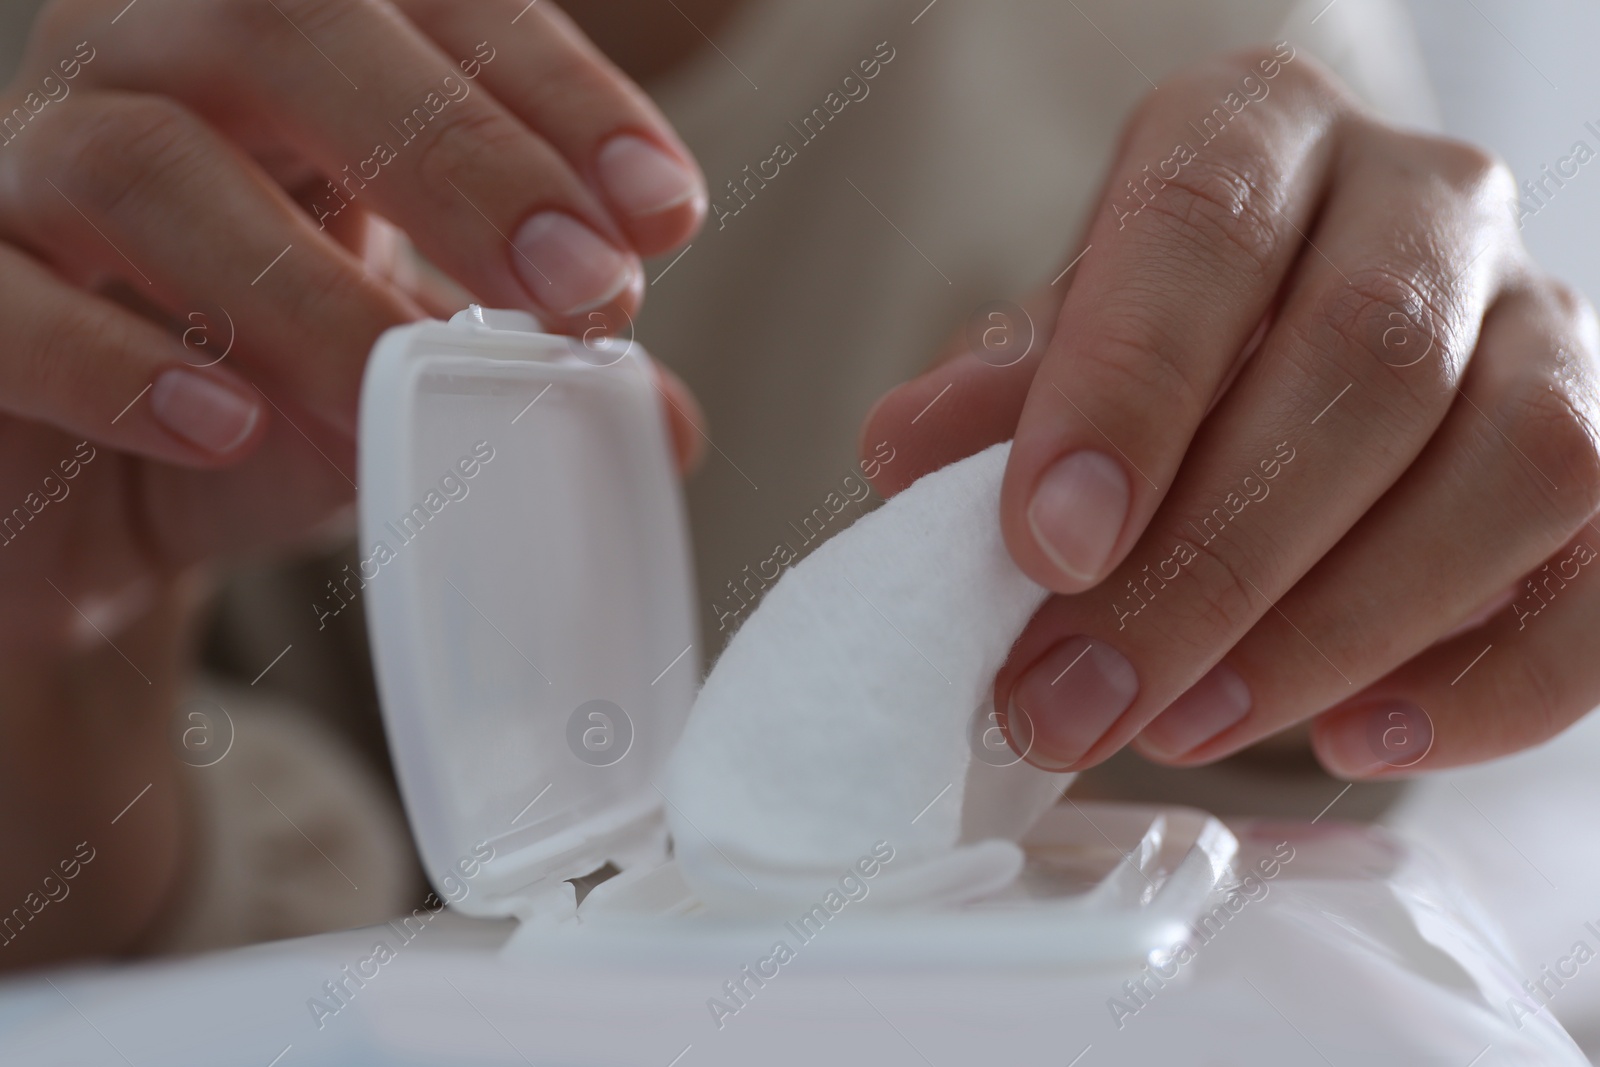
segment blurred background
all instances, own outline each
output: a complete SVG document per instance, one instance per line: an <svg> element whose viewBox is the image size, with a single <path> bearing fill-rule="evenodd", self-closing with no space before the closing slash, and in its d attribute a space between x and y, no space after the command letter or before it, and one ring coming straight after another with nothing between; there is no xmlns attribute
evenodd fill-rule
<svg viewBox="0 0 1600 1067"><path fill-rule="evenodd" d="M1409 0L1447 132L1491 147L1507 160L1521 181L1541 176L1541 168L1571 154L1577 140L1600 153L1600 68L1595 51L1600 45L1600 4L1585 0ZM1600 260L1595 243L1600 231L1600 158L1569 179L1524 226L1524 240L1547 269L1576 285L1594 300L1600 292Z"/></svg>

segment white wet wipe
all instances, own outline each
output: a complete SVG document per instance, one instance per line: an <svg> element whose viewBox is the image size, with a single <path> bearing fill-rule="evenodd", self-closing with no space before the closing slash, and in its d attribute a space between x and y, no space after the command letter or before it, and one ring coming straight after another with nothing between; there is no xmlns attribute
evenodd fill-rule
<svg viewBox="0 0 1600 1067"><path fill-rule="evenodd" d="M712 907L762 911L815 899L880 841L894 850L873 887L874 901L930 903L970 898L1005 886L1021 871L1019 839L1065 788L1071 776L1047 773L1015 759L975 758L974 736L982 733L993 681L1010 648L1047 593L1012 563L998 527L999 490L1010 446L1007 442L928 475L824 544L776 583L731 641L703 686L666 774L667 814L682 877Z"/></svg>

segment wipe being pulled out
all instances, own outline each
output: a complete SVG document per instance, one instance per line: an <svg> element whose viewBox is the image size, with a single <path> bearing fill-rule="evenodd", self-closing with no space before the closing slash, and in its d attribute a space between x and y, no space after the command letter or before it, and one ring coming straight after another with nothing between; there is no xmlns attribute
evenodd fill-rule
<svg viewBox="0 0 1600 1067"><path fill-rule="evenodd" d="M817 898L867 847L886 841L896 856L874 887L873 904L940 903L980 896L1009 884L1022 868L1022 851L1016 843L1071 780L1011 758L979 760L973 738L984 735L993 680L1014 641L1047 594L1012 563L999 531L999 489L1010 447L1007 442L928 475L824 544L780 579L730 641L699 695L666 774L667 815L681 874L702 901L714 908L775 912Z"/></svg>

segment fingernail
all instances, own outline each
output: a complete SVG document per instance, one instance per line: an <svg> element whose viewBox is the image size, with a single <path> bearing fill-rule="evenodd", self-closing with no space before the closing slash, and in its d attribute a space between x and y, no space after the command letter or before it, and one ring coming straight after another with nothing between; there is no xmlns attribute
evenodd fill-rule
<svg viewBox="0 0 1600 1067"><path fill-rule="evenodd" d="M175 369L164 372L155 379L150 392L150 405L155 418L168 430L188 442L213 454L224 455L238 447L252 432L260 415L260 405L206 376L186 370Z"/></svg>
<svg viewBox="0 0 1600 1067"><path fill-rule="evenodd" d="M697 175L676 158L641 137L625 134L611 137L597 157L598 176L607 196L629 216L647 217L670 209L704 194Z"/></svg>
<svg viewBox="0 0 1600 1067"><path fill-rule="evenodd" d="M1104 454L1084 449L1057 461L1040 479L1028 511L1029 524L1038 545L1055 566L1074 581L1091 581L1098 578L1115 544L1127 514L1130 494L1128 481L1119 464Z"/></svg>
<svg viewBox="0 0 1600 1067"><path fill-rule="evenodd" d="M1392 768L1403 769L1419 763L1431 749L1434 738L1433 724L1426 711L1415 703L1402 700L1389 700L1333 714L1322 722L1314 735L1315 747L1325 766L1342 777L1359 778Z"/></svg>
<svg viewBox="0 0 1600 1067"><path fill-rule="evenodd" d="M1129 661L1108 645L1079 635L1059 642L1022 675L1009 696L1010 715L1031 722L1034 742L1027 761L1045 769L1062 770L1076 763L1106 733L1136 697L1139 687L1137 675Z"/></svg>
<svg viewBox="0 0 1600 1067"><path fill-rule="evenodd" d="M536 214L523 223L515 237L513 263L525 287L538 302L561 315L572 315L608 304L630 284L636 269L635 262L571 216L553 210Z"/></svg>
<svg viewBox="0 0 1600 1067"><path fill-rule="evenodd" d="M1153 755L1165 758L1179 757L1215 737L1244 718L1252 706L1251 692L1242 677L1224 663L1214 667L1147 726L1140 735L1141 745Z"/></svg>

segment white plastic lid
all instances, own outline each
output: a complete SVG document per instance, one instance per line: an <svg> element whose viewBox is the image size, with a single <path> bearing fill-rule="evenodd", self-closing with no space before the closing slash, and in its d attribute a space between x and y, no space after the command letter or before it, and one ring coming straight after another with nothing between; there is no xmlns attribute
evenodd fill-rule
<svg viewBox="0 0 1600 1067"><path fill-rule="evenodd" d="M388 330L375 345L363 382L360 430L360 572L389 743L410 819L427 871L442 896L472 914L505 914L606 862L659 845L662 796L652 782L681 733L700 676L684 508L650 360L632 341L574 339L543 334L529 315L472 308L447 322L426 322Z"/></svg>

